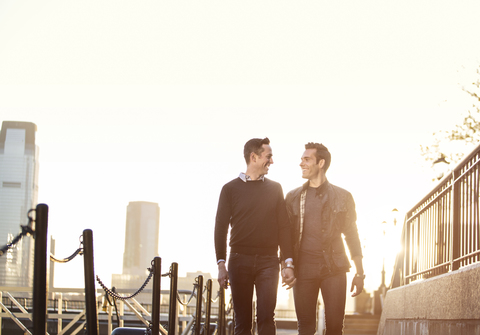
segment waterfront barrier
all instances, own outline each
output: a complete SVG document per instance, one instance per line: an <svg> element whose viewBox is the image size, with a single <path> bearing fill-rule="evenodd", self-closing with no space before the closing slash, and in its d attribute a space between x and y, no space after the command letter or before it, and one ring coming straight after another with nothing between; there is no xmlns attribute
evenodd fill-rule
<svg viewBox="0 0 480 335"><path fill-rule="evenodd" d="M57 335L75 335L83 330L86 335L99 335L99 330L97 302L97 291L95 287L95 278L105 292L105 301L111 306L116 306L117 299L126 305L145 326L144 328L138 327L124 327L116 310L118 327L113 329L110 315L108 319L108 334L115 335L141 334L150 335L154 334L169 335L179 335L179 321L183 324L182 335L231 335L232 329L232 322L227 323L227 317L231 318L232 310L231 299L227 309L225 302L225 290L220 288L215 299L212 299L212 280L208 279L204 285L203 276L199 275L195 279L192 291L178 290L178 263L172 263L169 272L161 274L161 257L155 257L151 263L152 267L148 269L150 273L145 282L134 294L126 296L118 294L114 289L107 288L95 273L94 263L93 232L89 228L83 231L80 247L70 256L60 259L53 255L48 258L52 261L58 263L66 263L72 260L77 256L83 256L84 262L84 282L85 309L75 317L64 328L62 320L70 318L62 313L62 305L56 316L58 318ZM25 334L48 334L46 327L47 323L47 316L50 320L53 316L48 313L47 298L47 242L48 220L48 205L40 204L27 213L29 220L28 226L21 226L21 233L8 244L0 249L0 257L3 255L24 237L31 236L35 239L34 254L34 269L32 315L7 292L7 296L21 313L11 312L0 299L0 307L15 323ZM133 298L141 292L153 277L151 313ZM160 303L162 294L169 294L169 302L167 318L167 330L161 323ZM161 291L161 277L170 277L170 291ZM186 308L194 297L196 300L195 309L191 316L185 315ZM216 322L212 322L212 305L218 301L218 313L216 317ZM22 317L32 322L30 327L25 326ZM183 306L184 316L179 316L180 309L179 304ZM181 299L180 295L184 296L191 294L187 300ZM2 331L0 318L0 335ZM81 318L85 318L85 322L81 322ZM73 329L76 324L77 328Z"/></svg>
<svg viewBox="0 0 480 335"><path fill-rule="evenodd" d="M33 299L35 303L31 318L32 324L33 334L42 334L46 334L47 293L47 259L46 254L48 223L48 206L44 204L38 204L36 208L28 211L27 215L28 219L28 226L21 226L21 233L16 236L11 242L0 249L0 256L5 255L9 249L13 248L21 239L27 236L33 236L35 239L34 248ZM13 313L9 313L10 318L20 327L25 334L32 334L32 333ZM7 310L3 303L1 305L2 309ZM35 212L35 219L31 216Z"/></svg>

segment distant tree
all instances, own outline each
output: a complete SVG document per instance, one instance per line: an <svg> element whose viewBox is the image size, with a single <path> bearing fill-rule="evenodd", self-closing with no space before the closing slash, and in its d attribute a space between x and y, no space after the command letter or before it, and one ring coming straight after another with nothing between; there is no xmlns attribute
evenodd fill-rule
<svg viewBox="0 0 480 335"><path fill-rule="evenodd" d="M448 162L454 164L458 163L461 159L480 143L480 67L476 69L477 76L477 80L473 82L467 87L462 87L462 90L471 96L473 100L472 108L468 110L467 116L463 119L463 123L455 126L454 130L444 131L440 131L433 134L433 144L425 146L421 145L421 154L427 162L433 163L438 159L444 158Z"/></svg>

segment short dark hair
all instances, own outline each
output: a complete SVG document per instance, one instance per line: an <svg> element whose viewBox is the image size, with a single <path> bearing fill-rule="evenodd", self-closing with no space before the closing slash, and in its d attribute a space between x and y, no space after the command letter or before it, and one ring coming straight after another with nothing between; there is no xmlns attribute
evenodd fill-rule
<svg viewBox="0 0 480 335"><path fill-rule="evenodd" d="M316 156L316 163L318 164L321 159L324 159L325 161L323 168L325 172L327 171L330 165L331 161L331 155L327 148L322 144L319 143L309 142L305 145L305 149L316 149L315 158Z"/></svg>
<svg viewBox="0 0 480 335"><path fill-rule="evenodd" d="M270 144L270 140L267 138L262 139L256 138L255 138L246 142L246 143L244 147L244 157L247 164L249 164L250 160L250 154L253 152L258 155L259 155L259 157L264 150L265 149L261 146L265 144L268 145Z"/></svg>

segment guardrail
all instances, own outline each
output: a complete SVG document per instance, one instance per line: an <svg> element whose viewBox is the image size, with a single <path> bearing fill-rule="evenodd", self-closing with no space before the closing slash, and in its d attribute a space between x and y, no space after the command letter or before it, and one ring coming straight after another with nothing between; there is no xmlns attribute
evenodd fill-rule
<svg viewBox="0 0 480 335"><path fill-rule="evenodd" d="M108 334L150 334L177 335L179 328L179 320L185 325L182 334L200 335L202 331L204 335L211 335L212 280L208 280L205 286L206 300L203 299L204 286L202 274L195 278L194 288L187 303L180 299L180 295L187 293L178 291L178 264L172 263L169 273L161 275L161 257L155 257L152 261L152 267L149 275L143 286L132 295L128 296L119 295L114 289L110 290L96 277L105 292L105 298L111 297L115 302L109 302ZM10 308L0 299L0 316L10 318L26 334L48 334L46 330L47 319L56 319L58 324L57 329L58 335L69 334L74 335L83 330L90 335L99 335L98 292L95 287L94 255L93 246L93 232L88 229L83 231L81 246L70 256L64 259L59 259L50 254L50 260L61 263L65 263L82 254L84 258L84 271L85 287L84 292L85 308L74 313L63 313L63 303L61 294L58 302L57 314L48 308L47 289L47 250L48 206L44 204L38 204L35 210L30 210L27 215L29 219L29 226L21 226L21 233L8 244L0 249L0 256L26 236L31 235L35 236L35 248L33 293L32 304L30 311L23 305L9 291L14 288L6 288L0 295L1 299L4 295L11 303ZM232 310L231 305L225 310L225 291L221 288L218 293L219 303L217 321L213 326L219 335L227 335L227 316ZM153 276L153 283L151 313L135 300L134 296L144 289L147 283ZM124 304L147 327L143 328L123 328L124 312ZM169 327L167 331L161 324L161 295L169 293L169 307L167 317ZM186 307L193 297L197 298L195 312L189 318L185 314L179 319L179 303ZM170 291L161 291L161 276L170 276ZM118 320L123 319L112 333L112 308L114 304ZM21 319L31 322L31 327L25 326ZM117 309L116 300L120 300L120 314ZM70 320L66 327L63 327L63 320ZM35 211L35 218L29 215ZM2 327L0 318L0 335ZM24 292L30 292L28 287ZM69 330L75 326L76 330Z"/></svg>
<svg viewBox="0 0 480 335"><path fill-rule="evenodd" d="M85 323L86 306L84 289L68 288L52 288L48 294L51 298L47 300L47 319L49 324L48 329L55 329L54 334L83 334ZM126 300L119 300L110 304L106 302L104 290L99 287L96 291L97 309L97 318L100 325L100 334L111 334L115 328L142 327L144 331L149 328L153 312L151 303L141 303L134 298ZM31 288L0 287L0 334L8 334L6 319L11 319L19 329L30 331L34 303L31 294ZM177 333L185 335L193 333L197 303L192 299L197 297L195 292L190 290L178 290L178 302L176 314L178 323ZM210 328L215 330L218 335L221 331L221 322L225 320L221 318L221 307L212 307L210 315ZM168 328L170 303L160 304L159 324ZM202 319L203 325L201 333L207 325L207 312L208 290L205 292L202 307L203 314ZM162 301L168 301L170 294L170 290L161 290L160 295ZM227 324L231 323L230 306L226 306L224 310L227 315ZM142 293L152 294L154 289L144 289ZM119 289L118 294L127 293L131 290ZM169 333L161 326L160 333L165 335ZM221 296L216 296L215 302L220 305ZM2 319L5 323L2 329ZM206 285L208 287L209 279Z"/></svg>
<svg viewBox="0 0 480 335"><path fill-rule="evenodd" d="M401 240L402 250L397 256L391 287L393 288L405 285L420 280L440 275L448 272L455 271L463 267L480 261L480 172L480 145L455 167L450 173L445 176L433 190L410 210L406 214Z"/></svg>

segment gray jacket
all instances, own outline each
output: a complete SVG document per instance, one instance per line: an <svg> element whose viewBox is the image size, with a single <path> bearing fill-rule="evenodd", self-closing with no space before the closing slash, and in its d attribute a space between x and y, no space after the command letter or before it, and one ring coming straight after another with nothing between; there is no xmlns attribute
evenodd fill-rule
<svg viewBox="0 0 480 335"><path fill-rule="evenodd" d="M362 257L362 250L357 228L356 221L355 203L352 196L349 192L326 181L326 190L324 195L326 200L322 212L323 234L320 243L324 246L323 250L326 263L330 269L334 266L348 270L351 266L345 251L342 235L343 234L352 258L356 256ZM303 186L297 188L289 192L286 197L286 205L290 221L293 226L294 238L294 265L298 259L298 256L303 232L305 201L306 193L310 182L306 182Z"/></svg>

